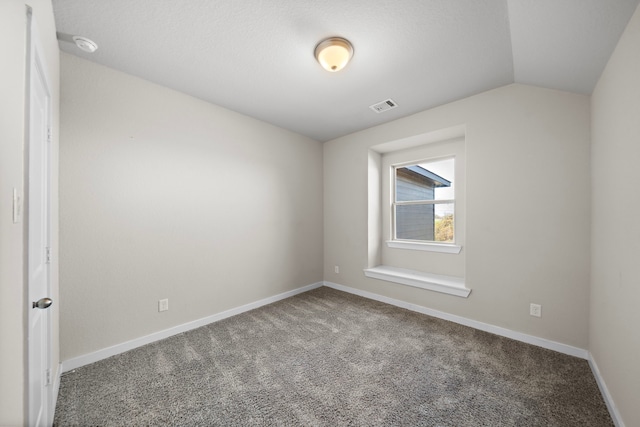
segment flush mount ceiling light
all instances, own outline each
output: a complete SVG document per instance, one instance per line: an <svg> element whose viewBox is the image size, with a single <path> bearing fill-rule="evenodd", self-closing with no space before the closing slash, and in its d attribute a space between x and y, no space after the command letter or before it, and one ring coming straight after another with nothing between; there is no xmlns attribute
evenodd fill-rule
<svg viewBox="0 0 640 427"><path fill-rule="evenodd" d="M77 47L86 52L92 53L96 51L98 49L98 45L96 43L89 39L81 36L73 36L72 38L75 43Z"/></svg>
<svg viewBox="0 0 640 427"><path fill-rule="evenodd" d="M343 38L333 37L322 41L315 47L315 56L319 63L329 72L336 72L345 67L353 55L353 47L349 41Z"/></svg>

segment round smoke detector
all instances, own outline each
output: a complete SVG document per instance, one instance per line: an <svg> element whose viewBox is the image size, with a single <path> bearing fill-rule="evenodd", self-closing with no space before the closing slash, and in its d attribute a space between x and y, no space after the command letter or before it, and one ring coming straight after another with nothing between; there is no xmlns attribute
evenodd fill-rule
<svg viewBox="0 0 640 427"><path fill-rule="evenodd" d="M89 39L81 36L74 36L72 37L77 47L86 52L92 53L96 51L98 49L98 45L96 43Z"/></svg>

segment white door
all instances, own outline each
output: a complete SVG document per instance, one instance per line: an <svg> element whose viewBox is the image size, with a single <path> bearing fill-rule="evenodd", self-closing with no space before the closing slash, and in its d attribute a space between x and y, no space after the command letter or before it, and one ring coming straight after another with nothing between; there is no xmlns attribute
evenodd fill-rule
<svg viewBox="0 0 640 427"><path fill-rule="evenodd" d="M51 424L49 417L49 407L52 394L51 377L51 330L49 290L49 263L50 259L49 242L50 217L49 212L49 148L50 126L50 95L40 50L35 43L31 43L30 76L28 159L28 182L27 186L28 198L27 212L28 218L28 296L29 324L28 328L29 378L28 390L29 398L29 426L46 426ZM35 40L35 23L32 23L32 40Z"/></svg>

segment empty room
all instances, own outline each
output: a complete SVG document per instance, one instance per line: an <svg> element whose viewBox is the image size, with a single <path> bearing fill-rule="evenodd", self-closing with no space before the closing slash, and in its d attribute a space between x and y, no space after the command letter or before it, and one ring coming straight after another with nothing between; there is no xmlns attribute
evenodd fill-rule
<svg viewBox="0 0 640 427"><path fill-rule="evenodd" d="M0 10L0 426L228 425L233 426L640 426L640 261L640 17L639 0L400 0L394 1L142 0L4 0Z"/></svg>

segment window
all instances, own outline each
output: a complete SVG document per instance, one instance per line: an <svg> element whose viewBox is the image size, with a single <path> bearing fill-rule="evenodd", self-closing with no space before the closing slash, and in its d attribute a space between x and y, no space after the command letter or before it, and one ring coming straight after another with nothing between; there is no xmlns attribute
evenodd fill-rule
<svg viewBox="0 0 640 427"><path fill-rule="evenodd" d="M450 129L415 136L375 146L370 150L368 158L368 267L364 272L367 277L385 281L465 297L470 293L465 283L466 251L462 251L465 244L466 185L466 145L463 125Z"/></svg>
<svg viewBox="0 0 640 427"><path fill-rule="evenodd" d="M380 158L380 182L379 193L382 198L377 205L381 206L380 231L380 252L372 254L380 256L371 263L418 269L427 261L433 274L447 274L460 277L464 274L465 255L461 253L465 242L466 160L465 140L461 137L425 143L411 147L402 146L398 149L385 151ZM433 252L460 255L455 257L412 253L406 251Z"/></svg>
<svg viewBox="0 0 640 427"><path fill-rule="evenodd" d="M393 166L393 198L392 202L393 234L392 239L398 241L408 241L430 243L455 244L455 158L449 157Z"/></svg>

